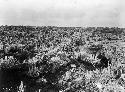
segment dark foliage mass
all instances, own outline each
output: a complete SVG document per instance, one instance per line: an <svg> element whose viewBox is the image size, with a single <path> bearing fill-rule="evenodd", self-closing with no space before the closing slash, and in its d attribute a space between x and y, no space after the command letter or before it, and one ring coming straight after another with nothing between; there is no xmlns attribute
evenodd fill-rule
<svg viewBox="0 0 125 92"><path fill-rule="evenodd" d="M101 69L106 68L107 68L110 63L111 65L111 60L106 58L106 57L100 54L96 57L99 59L100 59L100 63L99 64L95 64L95 67L98 68L103 68Z"/></svg>
<svg viewBox="0 0 125 92"><path fill-rule="evenodd" d="M107 68L110 63L111 65L111 60L106 58L105 56L99 54L97 57L99 60L100 58L100 62L99 62L92 64L92 63L87 61L83 61L80 57L78 57L77 61L85 66L86 69L90 71L97 69L102 69Z"/></svg>

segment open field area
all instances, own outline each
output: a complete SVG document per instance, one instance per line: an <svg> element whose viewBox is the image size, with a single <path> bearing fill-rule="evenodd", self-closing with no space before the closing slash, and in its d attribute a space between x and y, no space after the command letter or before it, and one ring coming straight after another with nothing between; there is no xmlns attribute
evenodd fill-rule
<svg viewBox="0 0 125 92"><path fill-rule="evenodd" d="M85 28L79 27L65 27L45 26L41 27L31 26L1 26L0 29L0 92L125 92L125 28L119 28L97 27L98 28L92 27Z"/></svg>

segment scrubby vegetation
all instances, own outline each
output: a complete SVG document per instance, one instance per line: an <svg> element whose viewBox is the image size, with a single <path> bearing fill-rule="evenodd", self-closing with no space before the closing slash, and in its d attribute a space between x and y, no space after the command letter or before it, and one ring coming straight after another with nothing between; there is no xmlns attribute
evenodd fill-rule
<svg viewBox="0 0 125 92"><path fill-rule="evenodd" d="M124 29L120 28L96 27L98 28L92 27L87 28L75 27L53 27L49 26L45 27L25 26L1 26L0 29L0 90L3 92L61 92L116 92L120 92L118 91L124 92L125 82L124 73L125 75L124 48Z"/></svg>

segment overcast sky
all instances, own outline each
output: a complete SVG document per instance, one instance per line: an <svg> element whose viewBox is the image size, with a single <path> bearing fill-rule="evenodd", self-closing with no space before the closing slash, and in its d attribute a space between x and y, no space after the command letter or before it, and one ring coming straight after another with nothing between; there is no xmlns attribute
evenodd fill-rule
<svg viewBox="0 0 125 92"><path fill-rule="evenodd" d="M0 25L20 25L45 26L80 26L84 27L89 26L100 26L119 27L125 27L125 0L0 0Z"/></svg>

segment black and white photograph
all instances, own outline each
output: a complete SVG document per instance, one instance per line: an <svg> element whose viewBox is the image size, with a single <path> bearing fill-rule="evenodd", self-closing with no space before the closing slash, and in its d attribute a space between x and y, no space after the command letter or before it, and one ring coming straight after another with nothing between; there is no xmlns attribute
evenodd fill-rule
<svg viewBox="0 0 125 92"><path fill-rule="evenodd" d="M0 0L0 92L125 92L125 0Z"/></svg>

